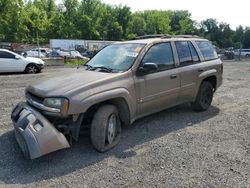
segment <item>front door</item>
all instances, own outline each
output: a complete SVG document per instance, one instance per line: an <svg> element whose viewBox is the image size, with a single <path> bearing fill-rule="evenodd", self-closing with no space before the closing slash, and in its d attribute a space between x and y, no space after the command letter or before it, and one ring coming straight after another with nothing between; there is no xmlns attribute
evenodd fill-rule
<svg viewBox="0 0 250 188"><path fill-rule="evenodd" d="M6 51L0 51L0 72L18 72L23 70L21 69L23 69L21 60L17 60L14 54L11 53Z"/></svg>
<svg viewBox="0 0 250 188"><path fill-rule="evenodd" d="M143 76L135 76L134 79L136 88L137 98L137 113L138 117L144 116L164 109L168 107L173 106L176 104L179 95L180 85L180 77L178 71L175 66L171 44L170 42L163 43L157 44L151 47L146 54L143 59L140 65L141 66L146 63L154 63L158 65L158 71L156 72L147 74Z"/></svg>

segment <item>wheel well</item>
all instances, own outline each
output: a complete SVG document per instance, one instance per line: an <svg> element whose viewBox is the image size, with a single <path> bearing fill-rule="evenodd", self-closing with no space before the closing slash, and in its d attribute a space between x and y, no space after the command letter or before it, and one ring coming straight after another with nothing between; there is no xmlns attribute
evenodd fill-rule
<svg viewBox="0 0 250 188"><path fill-rule="evenodd" d="M213 87L214 91L216 91L217 87L216 89L217 83L216 76L211 76L206 78L202 81L207 81L211 83Z"/></svg>
<svg viewBox="0 0 250 188"><path fill-rule="evenodd" d="M25 70L26 70L28 66L33 65L37 67L36 63L30 63L26 65Z"/></svg>
<svg viewBox="0 0 250 188"><path fill-rule="evenodd" d="M86 111L85 116L91 122L94 115L94 114L98 109L101 106L107 104L113 105L117 107L121 121L123 124L128 125L130 124L130 111L127 103L125 99L123 98L115 98L113 99L107 100L93 105ZM90 123L89 121L88 123Z"/></svg>

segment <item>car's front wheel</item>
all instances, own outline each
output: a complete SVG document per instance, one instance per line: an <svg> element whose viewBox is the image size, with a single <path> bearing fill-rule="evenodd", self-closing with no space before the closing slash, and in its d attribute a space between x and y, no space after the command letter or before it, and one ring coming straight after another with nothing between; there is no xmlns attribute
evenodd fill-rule
<svg viewBox="0 0 250 188"><path fill-rule="evenodd" d="M210 82L206 81L203 81L201 85L195 100L193 103L191 103L192 106L195 111L203 111L207 110L210 106L212 102L214 90L213 91L213 86Z"/></svg>
<svg viewBox="0 0 250 188"><path fill-rule="evenodd" d="M115 106L111 105L103 105L98 109L94 115L91 126L90 134L92 143L95 149L100 152L105 152L109 150L118 144L120 140L121 130L121 124L117 108Z"/></svg>
<svg viewBox="0 0 250 188"><path fill-rule="evenodd" d="M39 72L39 70L37 66L35 65L31 65L33 64L29 65L28 65L25 70L26 73L30 74L34 74Z"/></svg>

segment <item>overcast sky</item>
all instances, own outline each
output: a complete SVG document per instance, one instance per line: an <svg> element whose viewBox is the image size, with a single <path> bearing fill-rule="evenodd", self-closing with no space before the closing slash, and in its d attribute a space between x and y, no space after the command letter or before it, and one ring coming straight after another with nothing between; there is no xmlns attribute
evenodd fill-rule
<svg viewBox="0 0 250 188"><path fill-rule="evenodd" d="M228 0L205 0L207 1L201 0L103 0L101 1L108 4L117 5L121 4L131 7L132 11L143 10L150 10L154 9L161 10L188 10L192 15L192 19L199 21L209 18L214 18L221 22L225 22L230 24L234 30L238 25L250 26L250 0L236 0L232 1Z"/></svg>

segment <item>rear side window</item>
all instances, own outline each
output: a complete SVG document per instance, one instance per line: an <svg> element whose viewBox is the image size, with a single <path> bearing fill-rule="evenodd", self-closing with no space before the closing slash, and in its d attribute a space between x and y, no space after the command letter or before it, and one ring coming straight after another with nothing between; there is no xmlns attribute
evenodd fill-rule
<svg viewBox="0 0 250 188"><path fill-rule="evenodd" d="M203 56L206 61L216 59L218 58L217 54L211 42L207 41L196 41L196 43L198 46Z"/></svg>
<svg viewBox="0 0 250 188"><path fill-rule="evenodd" d="M144 57L142 61L142 64L149 63L155 63L158 65L159 71L161 71L174 67L174 63L172 50L171 45L168 41L167 43L165 43L157 44L151 47Z"/></svg>
<svg viewBox="0 0 250 188"><path fill-rule="evenodd" d="M0 58L13 59L15 58L15 55L12 54L7 52L1 51L0 52Z"/></svg>
<svg viewBox="0 0 250 188"><path fill-rule="evenodd" d="M181 66L184 66L182 65L193 63L193 61L190 50L189 45L187 41L180 41L176 42L176 47L180 63Z"/></svg>

